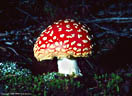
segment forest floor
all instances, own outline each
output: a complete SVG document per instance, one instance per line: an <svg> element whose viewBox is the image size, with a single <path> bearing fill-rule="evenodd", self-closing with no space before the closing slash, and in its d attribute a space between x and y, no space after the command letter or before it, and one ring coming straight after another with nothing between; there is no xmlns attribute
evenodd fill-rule
<svg viewBox="0 0 132 96"><path fill-rule="evenodd" d="M58 3L54 0L26 0L20 1L16 0L12 1L4 0L6 1L0 2L0 78L0 94L4 95L8 95L20 93L28 93L28 95L39 93L45 96L56 96L54 95L62 96L62 94L66 94L65 96L100 96L131 96L132 88L132 46L131 48L132 40L132 20L131 13L132 3L128 1L102 0L98 0L98 3L94 0L89 1L85 0L71 0L58 0ZM57 73L57 66L52 69L46 70L46 65L51 63L56 64L56 60L50 61L37 62L34 57L33 50L34 44L37 38L44 29L49 25L58 20L67 18L73 19L84 24L90 27L94 36L94 41L96 45L94 49L94 53L91 57L87 58L77 58L81 69L84 75L83 77L74 78L70 77L65 77ZM22 74L28 74L26 76ZM50 80L47 78L51 78ZM28 86L26 90L26 86Z"/></svg>

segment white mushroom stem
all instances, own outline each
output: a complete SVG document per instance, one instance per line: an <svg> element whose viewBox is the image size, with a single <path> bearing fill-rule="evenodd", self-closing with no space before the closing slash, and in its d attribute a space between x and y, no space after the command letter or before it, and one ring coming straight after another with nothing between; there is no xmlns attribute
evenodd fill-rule
<svg viewBox="0 0 132 96"><path fill-rule="evenodd" d="M62 58L64 59L60 59L57 61L58 67L58 72L65 75L65 76L74 74L78 76L78 75L81 76L82 76L81 72L77 64L77 61L74 59Z"/></svg>

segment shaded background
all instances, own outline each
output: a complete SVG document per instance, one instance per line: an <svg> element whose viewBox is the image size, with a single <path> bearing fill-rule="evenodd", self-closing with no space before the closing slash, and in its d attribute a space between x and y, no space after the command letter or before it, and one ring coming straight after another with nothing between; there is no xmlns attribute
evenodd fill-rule
<svg viewBox="0 0 132 96"><path fill-rule="evenodd" d="M12 61L19 66L23 68L27 68L31 70L33 75L44 74L42 73L57 71L57 65L56 63L57 59L55 58L52 60L37 62L33 54L33 47L35 42L37 38L40 34L47 26L60 19L64 19L69 18L74 19L79 22L83 23L87 25L91 28L91 31L94 36L93 41L97 44L94 48L92 56L85 58L76 58L83 75L85 75L81 78L78 78L81 83L84 83L85 86L81 92L77 91L81 94L87 92L89 93L88 88L93 87L94 90L91 92L95 93L99 91L98 87L94 88L96 86L97 80L93 80L93 75L98 74L102 74L107 73L111 73L113 72L119 75L121 75L124 81L121 84L120 92L121 96L126 96L131 94L132 90L132 81L131 77L127 76L128 74L132 75L132 15L132 0L1 0L0 2L0 64L5 66L5 68L8 68L7 63L1 63L2 62L7 62ZM104 79L104 80L100 78L105 86L106 82L112 78ZM1 82L0 88L0 92L2 92L1 86L2 84L6 85L7 79L5 83ZM109 87L107 92L110 92ZM11 62L10 65L14 65ZM68 90L72 93L72 90ZM104 87L102 92L105 90ZM12 87L12 82L11 85Z"/></svg>

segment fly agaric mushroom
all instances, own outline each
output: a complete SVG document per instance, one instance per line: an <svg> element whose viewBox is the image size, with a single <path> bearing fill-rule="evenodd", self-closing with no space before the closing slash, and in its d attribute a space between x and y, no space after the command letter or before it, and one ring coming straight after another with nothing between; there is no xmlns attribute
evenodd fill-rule
<svg viewBox="0 0 132 96"><path fill-rule="evenodd" d="M34 55L38 61L46 60L48 59L52 59L55 57L59 58L58 59L57 63L58 65L58 69L59 73L67 75L72 75L73 73L76 75L81 75L81 72L77 64L77 61L70 57L88 57L88 55L92 53L92 48L93 46L91 40L92 38L90 37L89 30L90 30L86 25L82 25L82 24L75 21L71 19L67 19L65 20L59 20L58 22L54 22L53 24L49 26L41 33L40 37L38 37L36 42L34 46Z"/></svg>

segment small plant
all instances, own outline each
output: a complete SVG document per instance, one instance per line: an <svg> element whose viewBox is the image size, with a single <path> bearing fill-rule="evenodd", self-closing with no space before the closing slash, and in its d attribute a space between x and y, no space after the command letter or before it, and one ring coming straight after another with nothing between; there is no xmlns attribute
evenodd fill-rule
<svg viewBox="0 0 132 96"><path fill-rule="evenodd" d="M99 75L95 74L94 77L97 82L98 87L97 85L97 87L101 89L102 89L101 95L102 93L104 96L108 95L112 95L119 94L120 90L119 86L120 84L123 80L119 75L117 75L114 73L109 74L109 76L106 72L106 74Z"/></svg>
<svg viewBox="0 0 132 96"><path fill-rule="evenodd" d="M1 68L0 73L1 76L14 75L21 75L28 76L26 75L31 74L31 71L30 70L21 68L17 66L15 62L2 62L4 63L0 63L0 70Z"/></svg>
<svg viewBox="0 0 132 96"><path fill-rule="evenodd" d="M66 78L60 74L53 72L54 73L49 73L45 75L40 75L36 76L32 75L24 76L20 75L14 76L9 76L5 77L2 79L0 79L1 84L3 87L5 93L9 92L14 93L20 93L24 92L25 93L29 93L34 96L36 96L37 93L38 96L42 95L47 96L52 96L56 95L60 96L65 95L63 94L70 95L75 94L77 90L82 87L81 83L78 81L74 81L74 79L69 77L70 78Z"/></svg>
<svg viewBox="0 0 132 96"><path fill-rule="evenodd" d="M97 96L107 96L120 95L121 92L120 91L122 87L121 87L124 80L124 78L121 78L122 74L118 75L114 73L108 74L107 73L99 75L97 74L92 75L83 77L84 78L80 77L79 79L75 79L74 76L68 76L66 77L62 74L55 72L35 76L30 73L30 71L22 71L26 69L18 69L20 68L14 63L11 63L8 62L4 63L0 63L0 69L1 67L0 74L0 87L5 90L3 90L2 93L27 93L28 95L35 96L42 96L40 95L47 96L77 96L75 95L79 96L81 95L88 96L92 95ZM132 74L130 73L125 75L129 78L131 78L132 76ZM81 93L80 91L81 89ZM17 72L19 73L16 73Z"/></svg>

